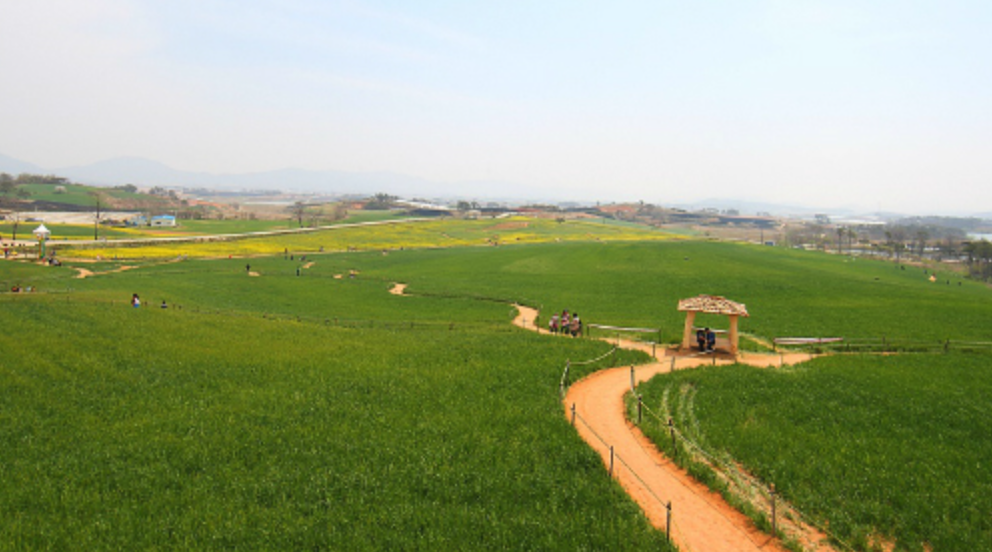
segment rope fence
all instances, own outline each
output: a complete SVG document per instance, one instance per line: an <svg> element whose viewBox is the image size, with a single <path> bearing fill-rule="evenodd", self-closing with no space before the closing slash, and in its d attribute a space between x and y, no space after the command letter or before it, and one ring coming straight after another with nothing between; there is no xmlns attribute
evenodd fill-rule
<svg viewBox="0 0 992 552"><path fill-rule="evenodd" d="M603 446L609 449L610 453L608 472L610 478L619 478L617 464L622 465L640 484L656 502L666 509L666 524L665 531L670 548L674 546L674 540L685 541L681 538L673 538L676 534L685 535L672 515L673 504L671 500L667 501L658 496L643 478L623 459L621 455L615 452L613 447L601 436L596 431L582 416L577 414L573 404L572 411L572 423L573 427L578 423L582 423L585 428L601 442ZM680 548L688 551L692 551L684 543Z"/></svg>
<svg viewBox="0 0 992 552"><path fill-rule="evenodd" d="M882 336L880 337L845 338L808 338L786 337L775 338L773 342L777 351L784 352L795 351L811 353L842 353L917 352L926 353L958 351L969 352L992 352L992 341L964 341L947 339L941 340L931 340L896 338Z"/></svg>
<svg viewBox="0 0 992 552"><path fill-rule="evenodd" d="M641 397L637 395L637 424L642 425L642 410L656 420L661 427L667 427L670 434L674 461L682 467L688 469L690 461L704 464L719 477L723 477L737 487L737 491L730 490L728 485L728 492L751 505L757 511L769 514L772 533L786 538L798 536L783 529L779 524L779 519L800 520L801 524L811 526L848 551L854 552L854 548L823 525L817 523L810 517L790 503L782 500L777 495L774 484L766 484L754 476L742 470L734 460L728 456L724 458L708 451L683 432L675 425L672 417L659 413L644 405Z"/></svg>
<svg viewBox="0 0 992 552"><path fill-rule="evenodd" d="M577 429L580 422L609 452L608 474L611 479L619 478L619 466L625 469L659 505L665 508L666 514L665 533L669 550L677 550L674 540L685 541L681 538L672 539L676 535L685 535L672 515L673 507L671 499L667 501L660 497L641 475L637 473L623 457L614 451L614 447L596 431L588 421L577 412L576 406L573 402L570 411L570 424ZM615 364L615 356L618 349L615 345L607 352L597 357L583 361L566 361L559 384L559 399L564 401L570 382L570 373L573 366L591 365L601 361L613 355ZM687 545L683 544L680 549L691 552Z"/></svg>
<svg viewBox="0 0 992 552"><path fill-rule="evenodd" d="M766 516L764 521L770 524L770 533L783 539L808 540L810 536L800 527L812 527L845 550L851 552L855 550L851 545L790 503L781 499L773 484L767 484L744 470L729 456L709 451L674 424L673 418L644 405L641 397L634 392L637 402L637 425L643 424L643 413L658 423L661 428L667 428L671 438L672 460L687 471L693 463L700 464L728 483L727 499L733 497L747 505L758 515ZM666 510L665 534L671 547L675 541L685 543L684 534L673 515L673 502L660 495L613 447L577 410L573 402L568 413L570 424L578 429L580 423L608 452L607 470L610 478L620 478L620 471L625 470L655 502ZM572 368L581 365L589 365L603 360L616 352L617 346L602 355L585 361L566 361L559 383L559 398L564 401L570 383ZM632 390L634 389L634 367L631 366ZM683 543L682 550L690 550ZM761 527L760 520L754 519Z"/></svg>

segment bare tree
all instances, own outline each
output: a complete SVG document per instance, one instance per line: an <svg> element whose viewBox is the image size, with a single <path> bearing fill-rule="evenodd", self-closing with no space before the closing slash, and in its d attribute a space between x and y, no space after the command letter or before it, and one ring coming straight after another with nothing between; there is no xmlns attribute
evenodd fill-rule
<svg viewBox="0 0 992 552"><path fill-rule="evenodd" d="M303 220L307 210L307 204L302 201L296 201L295 203L287 208L298 222L299 227L302 228L303 226Z"/></svg>
<svg viewBox="0 0 992 552"><path fill-rule="evenodd" d="M98 230L101 217L101 198L99 193L95 191L92 191L88 193L95 198L95 205L94 228L94 241L98 240Z"/></svg>

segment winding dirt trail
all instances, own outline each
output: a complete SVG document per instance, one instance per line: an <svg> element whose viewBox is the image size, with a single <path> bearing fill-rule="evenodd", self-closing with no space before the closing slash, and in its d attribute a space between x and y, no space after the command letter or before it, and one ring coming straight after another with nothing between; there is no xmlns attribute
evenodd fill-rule
<svg viewBox="0 0 992 552"><path fill-rule="evenodd" d="M572 417L572 405L578 418L575 424L579 435L601 455L606 466L611 466L611 446L614 459L613 474L628 493L641 507L652 523L663 531L666 527L667 515L666 502L672 506L672 538L682 550L697 552L786 551L777 540L757 529L750 520L733 508L720 496L698 482L660 453L638 428L627 421L624 411L624 396L631 387L631 367L621 367L597 372L571 385L564 399L566 417ZM660 349L654 352L649 344L619 340L619 347L640 350L654 355L658 362L634 367L635 382L642 382L660 373L714 363L714 357L680 354L672 349ZM809 355L767 355L746 353L738 357L737 362L768 367L805 361ZM550 332L533 324L539 314L536 309L515 304L518 312L514 325L542 333ZM832 550L822 541L823 535L807 528L807 544L818 550ZM733 359L716 359L718 365L733 364Z"/></svg>
<svg viewBox="0 0 992 552"><path fill-rule="evenodd" d="M113 269L100 272L95 272L85 268L77 267L73 269L77 271L75 278L80 279L106 274L117 273L138 268L138 266L126 265Z"/></svg>

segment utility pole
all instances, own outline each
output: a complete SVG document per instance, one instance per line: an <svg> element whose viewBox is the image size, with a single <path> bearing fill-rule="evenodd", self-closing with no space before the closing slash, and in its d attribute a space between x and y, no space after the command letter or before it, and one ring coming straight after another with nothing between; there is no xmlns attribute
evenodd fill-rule
<svg viewBox="0 0 992 552"><path fill-rule="evenodd" d="M100 198L98 194L96 194L96 213L94 223L94 241L98 241L98 227L100 219L101 213L101 207Z"/></svg>

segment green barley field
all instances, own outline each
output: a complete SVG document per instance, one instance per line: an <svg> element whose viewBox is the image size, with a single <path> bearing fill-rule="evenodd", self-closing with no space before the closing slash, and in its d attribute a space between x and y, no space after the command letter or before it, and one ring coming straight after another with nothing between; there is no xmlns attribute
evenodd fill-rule
<svg viewBox="0 0 992 552"><path fill-rule="evenodd" d="M273 241L274 255L104 260L46 267L20 262L0 262L0 285L33 286L35 293L0 293L0 486L0 549L204 549L427 550L516 549L541 550L664 549L664 535L651 528L568 424L556 393L564 361L593 358L609 350L605 343L538 336L510 326L511 302L579 312L587 322L657 328L666 342L678 339L683 319L675 310L678 299L708 292L746 303L751 314L741 329L758 341L783 336L885 336L889 339L992 341L992 291L942 273L931 283L921 269L811 252L650 236L603 239L554 239L555 227L530 227L544 236L496 247L453 247L451 242L477 240L472 225L452 225L450 231L430 225L403 244L403 234L387 235L394 249L350 252L287 251L282 238ZM838 356L783 370L717 368L665 376L638 390L655 402L666 385L695 385L695 420L706 443L731 455L858 547L867 548L866 534L886 536L904 550L992 550L988 535L991 434L985 426L992 410L992 375L986 354L942 355ZM306 244L359 239L319 233ZM388 294L393 282L408 283L409 298ZM628 352L616 361L624 365L648 360ZM139 310L127 305L133 292L144 300ZM97 274L77 280L77 267Z"/></svg>

